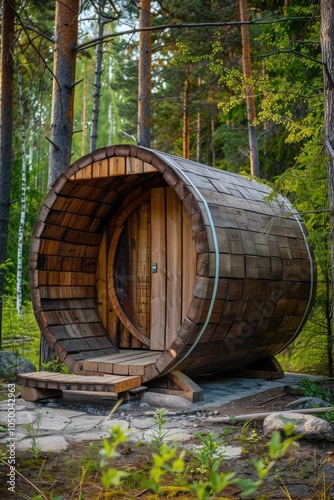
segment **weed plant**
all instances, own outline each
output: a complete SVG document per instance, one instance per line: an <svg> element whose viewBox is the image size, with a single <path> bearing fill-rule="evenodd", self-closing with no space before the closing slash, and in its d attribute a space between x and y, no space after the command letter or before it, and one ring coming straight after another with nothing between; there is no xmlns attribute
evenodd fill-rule
<svg viewBox="0 0 334 500"><path fill-rule="evenodd" d="M325 401L330 402L331 397L331 393L327 390L322 387L322 383L318 381L313 380L306 377L303 377L300 382L300 386L303 390L304 394L304 396L308 397L312 397L324 400Z"/></svg>
<svg viewBox="0 0 334 500"><path fill-rule="evenodd" d="M257 480L237 478L235 472L219 473L218 468L223 458L223 454L217 456L217 443L215 443L215 436L211 434L200 436L203 444L202 452L195 455L201 466L206 468L209 474L206 481L201 480L186 484L181 487L176 486L172 487L164 484L164 477L169 474L176 478L174 484L180 484L180 478L185 468L185 450L179 450L175 447L163 443L160 447L160 452L152 455L152 466L142 484L144 488L148 489L158 496L168 492L173 488L173 495L181 491L195 494L198 500L208 500L214 498L230 485L236 485L240 487L244 496L253 495L262 485L268 475L274 468L278 459L285 453L292 443L300 437L293 435L293 425L287 424L284 429L286 436L282 442L279 431L274 432L271 438L267 458L251 461L257 475ZM120 426L110 429L110 438L103 441L103 447L100 453L102 457L101 466L104 470L101 480L103 487L107 490L111 487L120 487L130 472L111 468L106 469L109 461L118 455L116 448L121 443L126 442L126 436Z"/></svg>
<svg viewBox="0 0 334 500"><path fill-rule="evenodd" d="M31 445L30 450L33 457L33 458L38 459L39 456L41 451L41 448L37 440L37 438L42 418L42 414L38 413L35 421L32 421L25 424L24 427L27 433L31 440Z"/></svg>

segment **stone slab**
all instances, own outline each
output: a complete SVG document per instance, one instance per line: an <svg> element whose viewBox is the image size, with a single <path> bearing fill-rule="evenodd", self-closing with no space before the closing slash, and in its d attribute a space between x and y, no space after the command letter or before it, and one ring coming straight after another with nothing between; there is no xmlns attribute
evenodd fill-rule
<svg viewBox="0 0 334 500"><path fill-rule="evenodd" d="M36 441L39 447L41 452L53 452L58 453L67 449L69 445L69 443L65 437L61 435L57 436L51 436L36 438ZM31 449L32 442L30 438L19 441L16 445L16 451L26 451Z"/></svg>

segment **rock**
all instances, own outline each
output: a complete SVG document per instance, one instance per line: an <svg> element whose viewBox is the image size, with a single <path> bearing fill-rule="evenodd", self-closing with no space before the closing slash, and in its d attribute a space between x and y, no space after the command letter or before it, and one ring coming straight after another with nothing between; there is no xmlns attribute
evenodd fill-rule
<svg viewBox="0 0 334 500"><path fill-rule="evenodd" d="M179 396L175 396L147 391L142 397L142 401L154 407L161 408L161 407L168 408L186 409L190 407L191 403L185 399Z"/></svg>
<svg viewBox="0 0 334 500"><path fill-rule="evenodd" d="M264 434L269 435L278 430L283 432L284 426L288 423L293 423L295 427L294 430L294 434L302 434L305 439L334 441L334 426L328 422L312 415L290 412L292 413L274 413L265 418L263 424Z"/></svg>
<svg viewBox="0 0 334 500"><path fill-rule="evenodd" d="M18 373L25 373L34 372L37 370L32 363L28 359L18 356L11 352L7 351L0 351L0 378L6 381L15 381Z"/></svg>
<svg viewBox="0 0 334 500"><path fill-rule="evenodd" d="M63 436L59 435L55 436L36 437L36 443L39 448L39 452L50 452L59 453L67 449L69 445L68 441ZM16 451L26 451L31 449L32 445L32 440L28 438L23 440L16 443Z"/></svg>
<svg viewBox="0 0 334 500"><path fill-rule="evenodd" d="M303 397L305 398L300 398L295 401L289 403L287 406L294 408L307 408L326 407L331 407L332 405L326 401L323 400L318 398L312 397Z"/></svg>

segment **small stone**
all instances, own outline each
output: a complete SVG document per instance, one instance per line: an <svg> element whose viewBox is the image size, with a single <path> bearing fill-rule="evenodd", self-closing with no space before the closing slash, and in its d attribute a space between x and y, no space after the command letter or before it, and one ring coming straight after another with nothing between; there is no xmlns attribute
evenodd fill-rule
<svg viewBox="0 0 334 500"><path fill-rule="evenodd" d="M142 403L144 402L140 403L139 407L140 405L140 408L144 408L150 406L146 403Z"/></svg>
<svg viewBox="0 0 334 500"><path fill-rule="evenodd" d="M122 431L126 431L129 427L129 422L123 420L113 419L107 419L109 420L104 420L98 427L104 430L106 429L110 429L110 428L119 426L120 427Z"/></svg>
<svg viewBox="0 0 334 500"><path fill-rule="evenodd" d="M190 402L183 398L179 396L168 395L159 393L149 392L148 390L142 397L142 401L148 403L150 406L154 406L159 408L163 407L164 408L174 408L181 409L188 408L191 404Z"/></svg>
<svg viewBox="0 0 334 500"><path fill-rule="evenodd" d="M155 423L155 421L153 418L149 418L141 419L136 418L131 420L131 425L136 428L139 429L149 429L153 427Z"/></svg>
<svg viewBox="0 0 334 500"><path fill-rule="evenodd" d="M287 406L294 408L306 408L325 407L331 407L332 405L326 401L323 400L319 398L311 397L303 397L305 398L300 398L295 401L289 403Z"/></svg>
<svg viewBox="0 0 334 500"><path fill-rule="evenodd" d="M288 423L294 424L294 434L302 434L304 438L309 439L334 441L334 426L328 422L317 417L310 415L298 413L281 413L273 413L265 418L263 424L264 434L269 435L278 430L281 432L284 430L284 426Z"/></svg>

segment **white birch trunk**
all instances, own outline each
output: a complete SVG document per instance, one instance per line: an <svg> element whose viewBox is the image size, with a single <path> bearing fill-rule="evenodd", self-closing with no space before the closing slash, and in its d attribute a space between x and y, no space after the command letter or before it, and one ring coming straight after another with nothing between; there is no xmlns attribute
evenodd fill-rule
<svg viewBox="0 0 334 500"><path fill-rule="evenodd" d="M24 228L25 228L26 210L27 174L27 157L26 130L24 112L24 105L23 88L22 75L19 68L18 71L18 83L19 105L19 111L21 122L21 146L22 156L21 165L22 169L21 174L21 194L20 217L18 233L17 265L16 290L16 306L18 314L22 317L22 272L23 266L22 262L23 256Z"/></svg>

